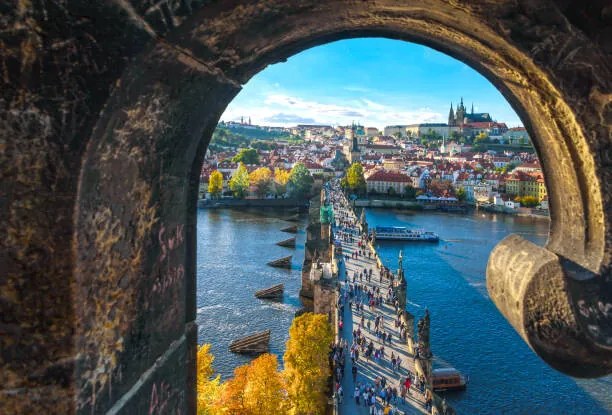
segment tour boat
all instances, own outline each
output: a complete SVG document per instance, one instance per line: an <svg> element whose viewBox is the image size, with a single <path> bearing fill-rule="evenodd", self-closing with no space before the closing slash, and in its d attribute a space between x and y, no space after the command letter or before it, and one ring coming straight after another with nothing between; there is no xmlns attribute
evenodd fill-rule
<svg viewBox="0 0 612 415"><path fill-rule="evenodd" d="M375 229L375 234L376 240L387 240L410 241L418 241L435 242L439 241L438 235L430 231L418 230L413 230L403 227L399 227L377 226Z"/></svg>
<svg viewBox="0 0 612 415"><path fill-rule="evenodd" d="M461 390L465 389L468 382L468 379L464 376L457 370L454 368L438 368L432 370L433 386L433 391L456 390Z"/></svg>

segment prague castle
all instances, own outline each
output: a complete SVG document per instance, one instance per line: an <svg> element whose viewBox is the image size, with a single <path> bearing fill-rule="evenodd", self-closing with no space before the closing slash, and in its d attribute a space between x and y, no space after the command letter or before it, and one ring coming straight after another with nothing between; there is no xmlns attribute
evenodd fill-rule
<svg viewBox="0 0 612 415"><path fill-rule="evenodd" d="M454 112L452 103L451 103L448 120L448 126L461 126L465 124L480 122L493 122L493 121L489 113L474 113L473 103L471 107L471 112L468 114L465 107L463 101L462 97L461 100L457 107L456 113Z"/></svg>

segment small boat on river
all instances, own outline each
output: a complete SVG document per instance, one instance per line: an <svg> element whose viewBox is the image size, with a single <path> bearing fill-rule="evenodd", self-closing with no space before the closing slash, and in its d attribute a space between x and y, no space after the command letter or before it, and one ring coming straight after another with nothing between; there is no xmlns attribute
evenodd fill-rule
<svg viewBox="0 0 612 415"><path fill-rule="evenodd" d="M405 227L381 226L377 226L375 229L376 240L385 240L408 241L414 241L437 242L439 241L439 236L433 232L421 230L412 230Z"/></svg>
<svg viewBox="0 0 612 415"><path fill-rule="evenodd" d="M453 368L438 368L432 370L433 386L433 391L458 390L462 390L466 388L468 382L468 378L461 374L457 369Z"/></svg>

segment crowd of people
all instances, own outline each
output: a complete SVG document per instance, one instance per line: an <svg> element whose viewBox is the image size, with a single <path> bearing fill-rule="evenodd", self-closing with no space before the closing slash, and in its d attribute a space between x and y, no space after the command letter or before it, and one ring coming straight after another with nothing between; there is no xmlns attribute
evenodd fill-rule
<svg viewBox="0 0 612 415"><path fill-rule="evenodd" d="M335 243L343 250L344 266L344 273L340 275L341 285L337 306L339 311L338 328L341 332L346 329L344 325L344 316L352 316L353 326L348 328L352 333L352 337L346 336L331 347L335 381L335 396L339 404L343 402L345 392L342 386L345 374L345 367L349 360L354 389L350 391L357 406L366 408L368 414L400 414L399 405L407 403L407 399L414 394L419 394L427 410L431 405L431 397L424 387L425 383L423 377L415 376L404 363L400 354L393 351L392 346L396 341L405 341L407 334L407 328L401 317L402 312L394 289L396 282L393 273L378 261L373 265L371 259L377 259L377 253L371 248L372 236L361 232L359 224L348 202L339 188L330 188L328 194L328 200L332 203L335 217L333 228ZM375 365L389 369L392 375L388 380L383 373L372 378L371 373L376 373ZM392 305L395 309L395 317L390 319L382 308L386 305ZM360 367L369 372L371 380L365 381L357 375ZM352 276L347 269L347 264L351 264ZM352 339L349 344L346 338Z"/></svg>

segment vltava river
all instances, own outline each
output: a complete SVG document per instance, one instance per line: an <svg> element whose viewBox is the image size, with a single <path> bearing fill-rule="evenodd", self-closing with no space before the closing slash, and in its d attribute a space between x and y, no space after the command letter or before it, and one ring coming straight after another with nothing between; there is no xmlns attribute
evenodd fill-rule
<svg viewBox="0 0 612 415"><path fill-rule="evenodd" d="M387 266L396 270L398 250L403 249L408 288L408 308L418 319L426 306L431 314L431 342L437 365L454 367L471 376L467 391L447 394L447 399L460 414L612 414L612 381L610 377L598 380L576 380L563 375L550 368L531 351L496 309L486 293L485 272L488 255L496 243L509 233L516 233L538 244L545 244L549 224L546 220L478 213L463 215L416 213L372 209L366 212L370 226L383 225L406 226L434 231L441 236L440 244L421 244L378 241L379 254ZM227 347L230 341L239 336L268 328L272 330L271 351L282 356L293 314L299 307L300 266L303 259L304 232L298 234L298 246L296 250L279 247L273 243L292 236L279 230L291 224L280 219L290 215L275 211L200 210L198 214L198 308L199 341L211 343L216 358L214 366L224 378L231 376L234 366L248 362L248 358L229 353ZM255 299L253 294L255 290L282 282L286 285L283 303L276 303ZM280 270L265 266L266 262L292 253L294 257L292 270Z"/></svg>

